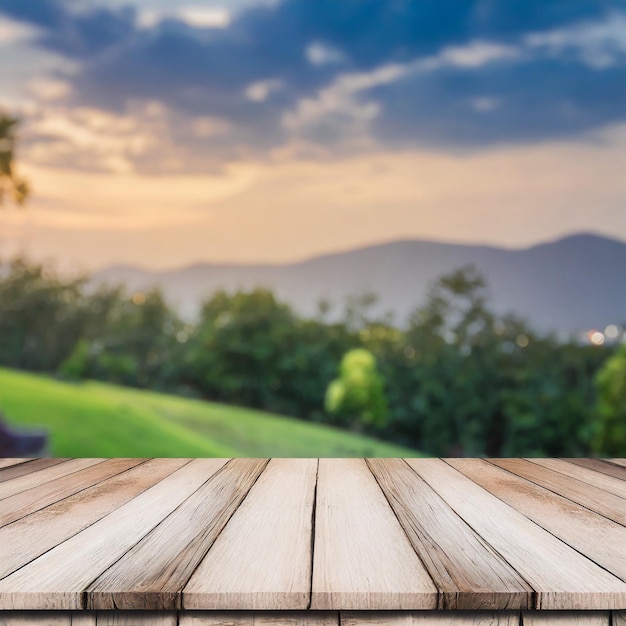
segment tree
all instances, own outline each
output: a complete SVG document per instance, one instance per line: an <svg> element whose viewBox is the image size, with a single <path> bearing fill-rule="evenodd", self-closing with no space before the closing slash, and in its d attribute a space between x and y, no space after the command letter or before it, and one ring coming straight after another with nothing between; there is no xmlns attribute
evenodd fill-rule
<svg viewBox="0 0 626 626"><path fill-rule="evenodd" d="M6 193L10 194L15 202L19 205L23 205L29 195L30 191L27 181L16 174L14 161L15 155L16 136L17 120L6 115L0 114L0 205L2 204Z"/></svg>
<svg viewBox="0 0 626 626"><path fill-rule="evenodd" d="M341 362L339 378L332 381L328 387L325 400L325 407L328 412L341 418L360 430L362 426L382 426L387 415L387 408L383 380L377 369L376 360L374 356L370 351L363 348L351 350L345 354Z"/></svg>
<svg viewBox="0 0 626 626"><path fill-rule="evenodd" d="M620 456L626 456L626 346L622 346L615 354L608 359L598 373L596 379L598 395L598 419L596 423L596 431L593 441L594 452L601 455Z"/></svg>

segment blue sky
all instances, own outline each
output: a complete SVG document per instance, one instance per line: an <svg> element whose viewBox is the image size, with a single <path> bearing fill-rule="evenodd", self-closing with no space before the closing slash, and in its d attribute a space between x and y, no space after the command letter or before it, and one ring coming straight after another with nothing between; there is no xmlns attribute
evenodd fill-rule
<svg viewBox="0 0 626 626"><path fill-rule="evenodd" d="M8 216L0 241L6 250L29 249L93 265L122 261L169 265L204 258L215 260L281 260L398 237L411 236L520 245L578 230L593 230L626 238L623 171L626 136L626 2L622 0L242 0L173 3L161 0L0 0L0 106L21 117L21 161L36 190L28 215ZM97 198L85 197L84 189L102 189ZM115 240L115 255L105 252Z"/></svg>

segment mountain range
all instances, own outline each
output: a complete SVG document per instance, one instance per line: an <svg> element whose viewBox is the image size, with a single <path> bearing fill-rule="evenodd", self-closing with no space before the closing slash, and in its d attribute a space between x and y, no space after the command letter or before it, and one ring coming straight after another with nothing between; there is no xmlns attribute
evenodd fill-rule
<svg viewBox="0 0 626 626"><path fill-rule="evenodd" d="M248 265L201 263L178 269L154 271L128 266L113 266L97 272L93 277L94 283L123 284L131 291L146 290L153 286L161 287L167 298L186 317L196 314L202 301L218 288L248 290L258 286L270 288L281 299L288 302L301 314L314 314L321 297L334 303L336 312L342 310L347 296L372 291L379 295L378 310L394 312L396 323L402 324L413 309L424 302L429 284L442 275L468 264L474 264L488 281L491 308L500 313L511 312L526 319L536 330L575 333L593 329L603 329L607 324L626 324L626 242L592 234L578 234L519 250L482 245L469 245L420 240L400 240L321 256L289 264L260 264Z"/></svg>

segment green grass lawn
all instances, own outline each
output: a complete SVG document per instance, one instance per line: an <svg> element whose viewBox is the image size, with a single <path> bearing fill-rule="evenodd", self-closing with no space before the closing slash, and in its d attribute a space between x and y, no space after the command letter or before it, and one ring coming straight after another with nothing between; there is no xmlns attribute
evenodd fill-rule
<svg viewBox="0 0 626 626"><path fill-rule="evenodd" d="M253 410L93 382L71 384L44 377L0 368L0 407L11 424L27 427L45 427L51 435L51 455L62 457L166 457L170 456L189 457L215 456L220 457L355 457L364 456L375 457L420 456L416 451L337 429Z"/></svg>

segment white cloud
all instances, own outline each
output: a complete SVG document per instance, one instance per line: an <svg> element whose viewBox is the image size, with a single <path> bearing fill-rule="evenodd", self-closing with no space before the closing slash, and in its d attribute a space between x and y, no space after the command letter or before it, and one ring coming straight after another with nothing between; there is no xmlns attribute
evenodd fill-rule
<svg viewBox="0 0 626 626"><path fill-rule="evenodd" d="M141 28L152 28L160 22L165 19L171 18L180 20L192 26L200 28L224 28L228 26L231 20L231 14L225 7L208 7L192 5L193 6L184 6L173 9L157 9L153 8L141 10L138 14L138 26Z"/></svg>
<svg viewBox="0 0 626 626"><path fill-rule="evenodd" d="M474 99L470 102L473 109L479 112L489 112L494 110L498 108L501 104L501 100L497 98L489 97L479 97Z"/></svg>
<svg viewBox="0 0 626 626"><path fill-rule="evenodd" d="M613 66L620 62L620 56L626 55L626 13L614 13L604 21L598 22L588 22L574 27L559 29L543 33L532 33L525 38L525 42L528 47L535 49L543 49L553 54L558 54L569 49L574 49L579 53L582 61L591 67L602 68Z"/></svg>
<svg viewBox="0 0 626 626"><path fill-rule="evenodd" d="M305 53L307 60L314 65L326 65L340 62L345 59L345 57L342 52L335 48L319 42L313 42L306 48Z"/></svg>
<svg viewBox="0 0 626 626"><path fill-rule="evenodd" d="M35 27L18 22L0 15L0 44L12 44L28 42L35 38L38 32Z"/></svg>
<svg viewBox="0 0 626 626"><path fill-rule="evenodd" d="M193 132L202 137L207 137L223 135L229 132L230 128L230 124L225 120L213 117L205 116L197 117L192 121L192 128Z"/></svg>
<svg viewBox="0 0 626 626"><path fill-rule="evenodd" d="M71 91L71 85L66 81L51 78L41 77L33 80L28 84L27 89L29 94L40 100L47 101L52 101L61 99L68 95Z"/></svg>
<svg viewBox="0 0 626 626"><path fill-rule="evenodd" d="M282 81L275 79L269 79L251 83L253 84L248 85L244 91L245 96L250 100L256 102L264 102L271 93L281 88L283 85Z"/></svg>

